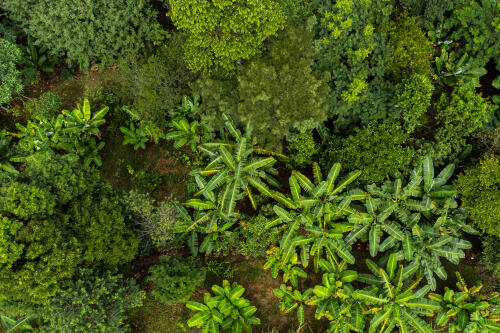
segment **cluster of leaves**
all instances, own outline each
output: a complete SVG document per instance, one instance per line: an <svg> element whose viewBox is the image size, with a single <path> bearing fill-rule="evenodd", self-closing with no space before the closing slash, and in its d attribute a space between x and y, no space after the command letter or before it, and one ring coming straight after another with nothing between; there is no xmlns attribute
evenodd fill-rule
<svg viewBox="0 0 500 333"><path fill-rule="evenodd" d="M255 58L247 65L238 70L234 79L225 79L203 78L200 82L200 93L203 99L210 120L215 123L220 117L221 112L228 114L237 121L242 122L251 121L254 127L255 134L264 147L277 151L281 151L281 142L284 137L294 130L299 132L313 129L325 120L327 116L327 106L326 99L329 89L324 79L312 69L316 52L313 46L313 32L304 24L290 25L276 38L269 42L269 52L261 56Z"/></svg>
<svg viewBox="0 0 500 333"><path fill-rule="evenodd" d="M467 170L458 177L455 184L461 197L461 206L467 210L470 220L480 229L492 235L500 236L500 227L498 223L500 216L500 157L493 155L485 155L476 166Z"/></svg>
<svg viewBox="0 0 500 333"><path fill-rule="evenodd" d="M35 116L35 121L28 120L26 127L18 123L16 125L20 133L13 135L19 138L18 145L25 151L30 154L36 151L61 150L78 155L82 157L86 166L94 163L99 166L103 163L97 153L105 146L103 141L97 142L94 137L100 138L99 126L105 123L105 116L109 109L105 107L96 112L92 113L88 99L84 99L83 105L79 105L72 111L64 111L56 117L48 118L41 114Z"/></svg>
<svg viewBox="0 0 500 333"><path fill-rule="evenodd" d="M427 112L431 104L431 100L434 87L428 76L418 74L414 74L402 80L402 82L396 86L396 98L398 105L401 110L401 115L403 119L405 129L411 133L422 124L421 121L422 116Z"/></svg>
<svg viewBox="0 0 500 333"><path fill-rule="evenodd" d="M152 294L157 300L170 305L174 305L180 302L184 302L188 301L193 293L195 288L203 283L205 279L205 271L199 267L198 262L192 258L172 257L174 258L161 257L158 264L150 268L151 276L147 279L154 282L154 287Z"/></svg>
<svg viewBox="0 0 500 333"><path fill-rule="evenodd" d="M21 77L20 72L16 69L16 65L21 59L21 52L16 45L6 39L0 38L0 105L9 102L13 95L20 93L22 89Z"/></svg>
<svg viewBox="0 0 500 333"><path fill-rule="evenodd" d="M184 46L185 60L191 70L208 72L219 69L228 70L234 70L237 62L251 57L257 53L264 40L283 28L285 17L278 3L271 0L212 0L208 1L186 0L170 0L170 10L168 14L178 29L187 32L188 36Z"/></svg>
<svg viewBox="0 0 500 333"><path fill-rule="evenodd" d="M27 158L27 164L22 173L16 174L0 172L0 194L3 199L0 203L1 235L0 241L1 257L0 263L1 295L0 300L3 310L21 304L38 304L67 287L75 275L77 267L103 267L112 270L133 259L137 251L138 242L125 222L124 210L117 195L109 185L104 184L95 171L80 164L77 157L73 155L60 156L49 152L33 154Z"/></svg>
<svg viewBox="0 0 500 333"><path fill-rule="evenodd" d="M125 322L127 318L126 311L142 305L145 294L132 279L125 280L119 275L113 275L109 272L101 274L90 269L81 268L69 286L55 297L48 299L41 309L40 315L46 323L37 332L78 332L82 333L93 332L123 332L129 327Z"/></svg>
<svg viewBox="0 0 500 333"><path fill-rule="evenodd" d="M234 282L232 285L226 280L224 280L222 286L215 285L211 286L215 296L205 293L204 298L204 303L194 302L190 301L186 303L186 307L196 312L196 314L188 320L188 326L202 328L202 332L211 333L216 333L223 329L227 329L231 328L232 333L241 333L243 330L248 333L252 332L251 325L256 325L260 324L260 320L253 315L257 310L256 306L252 306L248 300L242 297L246 289Z"/></svg>
<svg viewBox="0 0 500 333"><path fill-rule="evenodd" d="M20 2L16 0L3 0L0 7L6 11L11 19L21 23L25 32L35 40L35 45L49 48L50 55L65 56L68 62L77 62L83 68L88 68L93 62L101 62L109 64L115 64L118 58L130 54L136 54L145 49L145 43L162 39L165 34L156 19L158 12L152 8L150 0L116 0L112 1L94 0L86 2L61 1L55 6L51 0L40 1L36 0L31 0Z"/></svg>

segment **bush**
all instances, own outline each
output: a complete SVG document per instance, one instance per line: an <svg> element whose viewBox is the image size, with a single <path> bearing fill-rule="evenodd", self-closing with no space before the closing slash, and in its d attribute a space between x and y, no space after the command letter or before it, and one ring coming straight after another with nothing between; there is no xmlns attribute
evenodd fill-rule
<svg viewBox="0 0 500 333"><path fill-rule="evenodd" d="M118 196L111 187L103 182L93 169L80 165L77 156L71 155L60 156L47 152L34 154L27 159L27 165L20 175L6 174L0 171L0 198L0 216L6 228L0 241L1 257L5 258L0 261L0 303L13 305L19 302L30 304L39 304L44 300L55 295L69 285L78 267L101 267L112 270L132 260L137 252L138 241L125 224L124 213Z"/></svg>
<svg viewBox="0 0 500 333"><path fill-rule="evenodd" d="M150 268L151 276L147 279L154 282L154 287L152 294L157 300L170 305L174 305L180 302L185 302L189 300L196 287L202 285L205 279L205 270L200 268L199 262L192 258L172 257L174 258L161 257L158 264Z"/></svg>
<svg viewBox="0 0 500 333"><path fill-rule="evenodd" d="M160 251L165 251L175 238L173 228L176 222L176 211L175 207L172 203L163 201L157 202L147 194L142 194L132 189L125 199L126 203L134 221L139 227L140 233L148 241L152 242L155 247Z"/></svg>
<svg viewBox="0 0 500 333"><path fill-rule="evenodd" d="M455 184L458 192L461 196L461 206L467 210L469 215L469 219L482 230L492 235L500 236L500 224L497 222L500 221L500 157L492 155L485 155L477 166L467 170L458 176Z"/></svg>
<svg viewBox="0 0 500 333"><path fill-rule="evenodd" d="M404 122L404 126L407 131L412 132L421 125L420 120L423 114L425 114L431 104L432 93L434 89L431 81L427 75L415 74L403 80L402 83L396 86L396 96Z"/></svg>
<svg viewBox="0 0 500 333"><path fill-rule="evenodd" d="M266 225L271 220L260 214L245 221L241 222L243 228L240 230L241 238L238 244L238 252L247 258L266 257L266 251L271 244L274 244L279 242L280 231L276 228L266 229Z"/></svg>
<svg viewBox="0 0 500 333"><path fill-rule="evenodd" d="M390 1L338 1L331 5L331 9L322 10L321 24L319 28L320 38L315 46L319 49L316 68L331 74L330 86L333 87L330 95L329 114L335 121L334 125L336 130L344 129L354 123L361 123L366 125L373 121L384 120L395 120L397 114L393 111L393 84L385 80L386 63L390 60L391 50L380 27L388 23L392 8Z"/></svg>
<svg viewBox="0 0 500 333"><path fill-rule="evenodd" d="M174 35L170 39L161 46L143 63L133 58L123 62L120 67L123 79L123 84L125 93L133 97L133 108L139 120L146 124L153 124L163 130L165 130L165 123L168 115L168 111L175 108L180 103L183 96L190 94L189 82L194 80L195 76L187 69L183 59L183 54L182 47L184 40L182 36L178 35Z"/></svg>
<svg viewBox="0 0 500 333"><path fill-rule="evenodd" d="M290 168L299 167L301 168L310 165L313 161L313 156L318 152L318 148L314 140L312 131L305 131L298 134L292 134L287 137L288 147L287 166Z"/></svg>
<svg viewBox="0 0 500 333"><path fill-rule="evenodd" d="M31 114L31 118L34 119L38 116L41 116L48 119L55 118L61 111L62 99L57 93L48 91L44 93L38 98L33 99L33 100L24 104L24 106L29 113Z"/></svg>
<svg viewBox="0 0 500 333"><path fill-rule="evenodd" d="M482 258L482 262L486 267L489 270L493 271L493 274L500 278L500 254L499 250L500 246L500 238L496 236L488 235L483 238L482 247L483 247Z"/></svg>
<svg viewBox="0 0 500 333"><path fill-rule="evenodd" d="M362 172L358 179L362 184L380 183L391 178L397 178L400 173L405 174L409 173L413 158L415 154L412 148L408 147L407 143L409 136L401 129L399 125L391 124L372 124L366 127L356 129L355 134L343 139L335 140L327 149L323 155L322 166L326 171L333 163L340 162L343 168L347 170L361 170Z"/></svg>
<svg viewBox="0 0 500 333"><path fill-rule="evenodd" d="M259 144L264 144L268 148L281 151L281 140L292 130L304 131L313 129L327 118L327 106L325 97L328 91L328 87L325 81L317 78L311 67L314 63L313 33L303 25L290 26L269 44L269 54L257 58L244 67L238 72L234 88L230 82L214 85L209 81L202 83L201 95L205 104L207 97L208 111L212 119L220 119L220 111L229 115L234 119L242 122L251 121L254 130L253 134L259 138ZM234 93L222 92L221 89L234 89Z"/></svg>
<svg viewBox="0 0 500 333"><path fill-rule="evenodd" d="M391 58L387 65L387 73L394 81L399 82L404 78L413 74L429 75L431 71L431 65L432 55L434 50L432 45L418 25L415 18L410 17L406 14L404 14L394 22L390 23L387 28L387 32L388 44L393 50Z"/></svg>
<svg viewBox="0 0 500 333"><path fill-rule="evenodd" d="M0 38L0 105L9 102L13 95L20 93L22 89L21 77L20 72L16 68L16 63L20 61L21 53L17 46L5 39Z"/></svg>
<svg viewBox="0 0 500 333"><path fill-rule="evenodd" d="M132 279L125 280L119 275L113 275L109 272L101 275L90 269L80 269L75 279L68 288L56 296L48 300L41 310L41 315L48 323L42 326L40 332L55 332L96 333L119 332L128 332L129 326L124 322L127 318L125 312L130 309L141 306L145 295Z"/></svg>
<svg viewBox="0 0 500 333"><path fill-rule="evenodd" d="M35 40L38 45L46 46L52 55L67 57L68 62L77 62L84 68L88 68L93 62L102 62L108 64L115 64L117 59L128 54L139 54L145 50L146 44L161 39L164 33L156 19L159 13L153 9L149 0L97 0L81 1L63 0L55 3L51 0L28 0L20 2L16 0L4 0L0 6L8 12L10 18L23 24L25 32Z"/></svg>
<svg viewBox="0 0 500 333"><path fill-rule="evenodd" d="M250 58L257 53L264 40L283 28L285 17L278 3L271 0L246 0L242 1L236 0L216 1L182 0L170 0L171 9L169 15L176 26L179 30L188 32L189 36L184 46L186 62L191 70L208 72L216 69L231 70L235 69L235 65L238 61Z"/></svg>
<svg viewBox="0 0 500 333"><path fill-rule="evenodd" d="M399 0L399 3L407 9L409 9L412 16L421 16L428 22L432 24L444 21L444 16L446 11L451 8L452 2L451 0Z"/></svg>

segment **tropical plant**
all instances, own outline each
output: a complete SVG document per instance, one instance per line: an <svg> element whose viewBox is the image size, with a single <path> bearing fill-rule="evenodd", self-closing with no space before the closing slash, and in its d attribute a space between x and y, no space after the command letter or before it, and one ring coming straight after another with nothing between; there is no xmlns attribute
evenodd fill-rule
<svg viewBox="0 0 500 333"><path fill-rule="evenodd" d="M313 157L319 150L317 145L314 139L312 131L305 131L300 133L287 136L287 148L288 152L287 157L287 167L291 168L296 167L304 167L308 165L313 161Z"/></svg>
<svg viewBox="0 0 500 333"><path fill-rule="evenodd" d="M168 14L177 28L189 34L184 46L186 62L191 70L208 72L219 69L232 70L236 67L237 62L251 57L259 51L261 45L268 36L275 35L278 30L282 29L285 21L285 16L279 4L270 0L250 0L241 1L231 0L222 2L216 1L178 0L169 0L171 9Z"/></svg>
<svg viewBox="0 0 500 333"><path fill-rule="evenodd" d="M330 256L327 260L321 259L320 266L324 272L322 278L322 284L314 286L312 290L314 296L305 302L309 305L313 305L317 306L315 316L316 320L325 317L330 321L330 332L349 332L352 330L358 332L364 329L365 323L364 313L362 308L363 304L353 297L354 287L350 284L357 279L358 273L353 270L346 270L347 264L344 260L338 265Z"/></svg>
<svg viewBox="0 0 500 333"><path fill-rule="evenodd" d="M5 333L25 332L29 331L33 331L32 327L29 323L30 317L26 316L18 318L14 318L5 314L0 314L1 322L3 328Z"/></svg>
<svg viewBox="0 0 500 333"><path fill-rule="evenodd" d="M22 70L25 79L25 83L29 83L33 84L38 82L40 77L40 70L46 73L50 73L54 72L54 66L58 61L57 57L53 57L48 54L48 49L46 46L38 47L33 43L31 36L28 36L27 45L22 47L21 64L25 66Z"/></svg>
<svg viewBox="0 0 500 333"><path fill-rule="evenodd" d="M152 293L157 300L170 305L174 305L180 302L185 302L190 299L196 287L201 285L205 279L205 271L199 267L199 262L192 258L172 257L174 258L161 257L158 264L150 268L150 275L147 280L154 282L154 287Z"/></svg>
<svg viewBox="0 0 500 333"><path fill-rule="evenodd" d="M479 78L485 74L486 70L482 67L478 67L471 61L466 53L462 55L459 59L456 59L456 53L451 52L449 53L443 49L440 56L435 58L436 74L448 85L461 85L471 83L477 86L479 83Z"/></svg>
<svg viewBox="0 0 500 333"><path fill-rule="evenodd" d="M289 178L291 197L282 194L274 191L274 198L289 209L285 209L278 205L273 206L278 218L268 224L267 228L279 225L285 231L280 243L279 249L275 259L267 262L264 268L272 268L272 273L275 278L280 270L284 268L297 254L297 247L300 251L300 261L304 268L308 266L310 256L314 257L314 265L316 271L319 267L320 260L325 252L333 258L337 256L349 263L354 263L354 258L342 238L343 234L353 228L346 223L336 221L353 211L349 206L352 201L364 198L364 193L355 190L345 193L341 192L360 175L359 171L352 172L339 182L334 184L340 171L340 164L336 163L331 167L326 180L322 180L321 172L318 164L313 162L314 183L301 173L294 170ZM305 193L301 193L303 189Z"/></svg>
<svg viewBox="0 0 500 333"><path fill-rule="evenodd" d="M481 284L468 288L460 273L456 272L458 281L457 286L459 290L455 291L446 287L444 295L433 293L428 294L428 298L441 304L441 309L439 310L435 321L438 326L448 326L448 332L452 333L460 331L471 332L500 332L500 324L496 323L492 313L494 305L489 303L489 299L499 298L498 293L493 293L489 295L480 295L483 285Z"/></svg>
<svg viewBox="0 0 500 333"><path fill-rule="evenodd" d="M396 86L396 99L401 110L401 115L404 121L404 126L407 131L412 132L421 125L421 118L427 111L431 104L431 100L434 87L429 77L425 75L415 74L405 79Z"/></svg>
<svg viewBox="0 0 500 333"><path fill-rule="evenodd" d="M165 134L165 139L170 140L174 140L174 148L178 149L187 144L188 144L192 152L197 152L197 145L201 143L200 129L201 125L198 121L192 121L191 124L187 118L170 120L169 125L175 130Z"/></svg>
<svg viewBox="0 0 500 333"><path fill-rule="evenodd" d="M370 256L375 257L379 252L398 250L398 260L407 260L421 267L432 290L436 288L434 273L442 279L446 279L446 273L438 258L444 257L457 265L460 258L464 257L463 249L468 249L472 245L468 242L459 238L461 230L470 233L477 233L474 229L465 223L465 213L459 210L453 210L458 206L455 198L456 192L452 186L445 184L452 175L454 168L453 164L448 165L435 178L433 165L430 157L426 157L421 166L412 172L409 183L403 188L401 178L391 183L387 183L380 187L373 185L368 185L368 196L364 203L364 207L349 216L347 220L355 226L345 239L346 245L351 245L358 240L368 236ZM384 232L388 235L384 240L380 240Z"/></svg>
<svg viewBox="0 0 500 333"><path fill-rule="evenodd" d="M310 299L314 290L308 288L303 294L298 290L293 290L293 288L284 284L281 284L279 289L274 289L273 291L274 295L280 299L279 307L282 312L286 314L296 309L297 309L297 316L299 324L303 324L305 320L305 309L306 301Z"/></svg>
<svg viewBox="0 0 500 333"><path fill-rule="evenodd" d="M204 304L190 301L186 303L186 307L196 312L196 314L188 320L188 326L202 328L202 333L217 333L221 329L231 329L233 333L241 333L243 330L247 332L252 332L251 325L259 325L261 320L252 315L258 310L255 306L252 306L248 300L242 297L246 289L234 282L232 285L226 280L224 280L222 286L214 285L212 287L215 297L208 293L204 293Z"/></svg>
<svg viewBox="0 0 500 333"><path fill-rule="evenodd" d="M1 130L0 133L0 169L8 172L15 173L19 173L11 163L11 160L15 155L13 148L11 145L12 138L6 134L6 130Z"/></svg>
<svg viewBox="0 0 500 333"><path fill-rule="evenodd" d="M28 119L26 126L16 123L16 126L19 132L13 136L19 137L18 145L25 151L31 153L35 151L44 151L52 148L55 149L62 149L68 151L72 150L74 141L70 134L62 131L63 125L62 116L58 116L57 118L49 118L39 115L36 116L34 121Z"/></svg>
<svg viewBox="0 0 500 333"><path fill-rule="evenodd" d="M23 105L30 114L32 119L36 119L37 116L41 116L49 119L55 117L57 117L61 110L62 99L57 93L50 91L43 93L40 97L33 99Z"/></svg>
<svg viewBox="0 0 500 333"><path fill-rule="evenodd" d="M235 210L236 202L241 199L248 196L253 208L257 208L255 200L251 191L251 187L255 188L262 194L269 197L274 196L264 181L277 188L279 184L273 176L277 174L277 170L272 167L276 161L273 157L261 158L255 156L263 151L256 146L256 139L251 137L251 126L248 121L244 136L227 116L223 115L227 131L237 143L225 143L215 142L203 144L198 148L209 156L211 160L205 168L193 170L191 174L195 177L200 189L195 195L195 197L203 194L224 211L227 216L231 216ZM207 175L209 180L204 180Z"/></svg>
<svg viewBox="0 0 500 333"><path fill-rule="evenodd" d="M78 104L76 108L70 112L66 110L62 111L64 117L62 119L65 126L64 128L64 132L74 134L78 136L82 135L91 135L100 136L99 127L105 123L104 117L109 110L109 108L105 107L98 111L92 114L90 106L89 100L85 98L82 105Z"/></svg>
<svg viewBox="0 0 500 333"><path fill-rule="evenodd" d="M73 147L70 152L74 152L77 155L83 158L83 164L88 166L92 163L99 166L103 165L101 159L99 155L99 151L103 149L105 143L102 141L97 142L94 137L87 137L81 140L75 139Z"/></svg>
<svg viewBox="0 0 500 333"><path fill-rule="evenodd" d="M122 126L120 127L120 131L124 134L124 138L123 145L130 144L134 146L134 150L140 149L146 149L146 144L149 140L146 135L145 130L145 125L141 124L136 128L133 122L130 122L129 128Z"/></svg>
<svg viewBox="0 0 500 333"><path fill-rule="evenodd" d="M418 269L418 265L414 263L404 268L402 264L398 265L396 254L391 254L387 263L386 269L380 268L369 259L365 261L373 274L360 274L358 280L371 284L372 286L364 289L354 291L353 297L366 303L369 307L365 311L374 314L369 324L369 332L390 332L397 326L401 332L409 332L410 327L418 332L425 333L434 332L434 329L420 317L423 316L431 316L441 308L439 303L425 298L430 289L430 285L426 285L419 289L415 290L424 276L417 276L414 280L412 278Z"/></svg>

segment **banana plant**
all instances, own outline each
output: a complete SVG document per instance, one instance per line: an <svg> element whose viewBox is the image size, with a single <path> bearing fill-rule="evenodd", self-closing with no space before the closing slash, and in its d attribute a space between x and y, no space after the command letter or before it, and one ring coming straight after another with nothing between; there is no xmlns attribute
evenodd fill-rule
<svg viewBox="0 0 500 333"><path fill-rule="evenodd" d="M192 248L197 242L199 233L204 237L199 249L191 249L192 253L197 253L198 250L203 253L210 254L216 246L217 239L222 239L229 236L233 232L229 229L237 222L237 213L230 216L225 213L215 199L212 193L207 191L203 193L205 200L194 198L189 200L183 205L196 210L192 218L185 208L177 204L177 211L181 219L174 229L174 233L192 233L191 237L188 237L188 241L191 241L190 247Z"/></svg>
<svg viewBox="0 0 500 333"><path fill-rule="evenodd" d="M446 84L451 85L458 84L462 85L471 82L479 82L479 78L488 72L484 68L475 66L465 52L457 61L456 55L453 51L449 53L443 48L440 56L435 58L435 63L438 76L442 78Z"/></svg>
<svg viewBox="0 0 500 333"><path fill-rule="evenodd" d="M201 127L200 123L196 120L189 122L187 118L173 119L169 124L174 130L165 134L165 140L174 140L174 148L178 149L182 147L186 144L188 144L192 152L197 152L197 147L201 142Z"/></svg>
<svg viewBox="0 0 500 333"><path fill-rule="evenodd" d="M34 44L31 36L28 36L27 42L27 46L23 48L23 53L21 58L21 62L24 66L48 73L52 73L54 70L54 66L57 62L57 58L50 58L47 53L48 53L48 48L45 47L37 48Z"/></svg>
<svg viewBox="0 0 500 333"><path fill-rule="evenodd" d="M406 242L410 237L409 231L417 224L423 224L434 225L440 232L451 233L456 237L460 235L460 231L471 233L478 233L475 229L465 223L465 214L454 209L458 206L456 199L456 190L450 185L445 185L453 174L454 164L447 165L435 178L433 165L431 157L425 157L421 167L414 169L407 185L403 187L401 178L385 184L380 187L374 184L367 186L367 198L362 206L347 218L355 227L345 239L347 245L351 245L368 234L369 250L372 257L376 256L379 251L383 252L389 250L399 242ZM383 233L387 234L386 238L382 240ZM436 216L440 216L435 221Z"/></svg>
<svg viewBox="0 0 500 333"><path fill-rule="evenodd" d="M354 291L353 297L365 303L368 307L366 312L370 311L374 315L369 324L369 328L368 332L372 333L377 332L392 332L395 327L399 328L400 332L410 332L410 327L418 332L425 333L429 333L434 332L433 328L422 319L421 316L433 316L434 312L440 310L440 304L432 300L426 299L425 296L430 290L430 286L426 285L419 289L415 290L419 285L423 277L420 275L413 279L412 278L418 270L418 265L412 264L404 268L402 264L398 265L396 253L391 255L387 263L386 269L379 267L369 259L365 260L373 275L365 274L359 274L358 280L371 284L371 287Z"/></svg>
<svg viewBox="0 0 500 333"><path fill-rule="evenodd" d="M298 266L299 263L297 254L294 255L286 265L280 265L279 256L279 247L273 246L267 252L267 260L264 266L264 270L271 268L272 277L276 279L281 269L283 272L283 282L287 283L289 280L293 287L298 287L299 278L307 278L307 273L303 269Z"/></svg>
<svg viewBox="0 0 500 333"><path fill-rule="evenodd" d="M102 166L102 161L99 155L99 151L102 150L105 144L103 141L98 142L92 137L88 137L81 139L76 139L72 148L71 151L82 158L84 165L88 166L93 163L98 166Z"/></svg>
<svg viewBox="0 0 500 333"><path fill-rule="evenodd" d="M61 116L56 118L48 119L42 116L37 116L35 121L28 120L26 127L16 122L16 126L19 132L13 136L19 137L18 145L25 151L31 153L35 151L41 151L49 149L59 149L67 151L71 151L74 140L71 135L63 131L63 121Z"/></svg>
<svg viewBox="0 0 500 333"><path fill-rule="evenodd" d="M225 115L223 115L227 129L237 143L221 143L217 142L204 144L199 147L200 150L209 156L211 160L205 168L194 170L190 173L207 184L194 195L199 196L207 192L219 193L218 198L218 203L228 216L231 216L235 210L236 202L246 197L248 197L255 211L257 207L251 188L253 187L265 196L272 197L271 191L266 183L276 187L280 186L276 179L271 175L277 175L277 170L272 167L276 161L273 157L261 158L256 156L257 152L255 138L251 138L251 126L249 122L244 135L236 128L231 120Z"/></svg>
<svg viewBox="0 0 500 333"><path fill-rule="evenodd" d="M274 295L280 299L279 307L281 312L286 314L296 309L297 309L297 316L298 320L301 325L305 322L305 306L307 301L311 298L313 291L312 289L307 289L303 294L299 290L295 290L291 287L284 284L281 284L279 289L274 289L273 291Z"/></svg>
<svg viewBox="0 0 500 333"><path fill-rule="evenodd" d="M194 327L201 328L203 333L218 333L222 329L231 329L232 333L252 332L251 325L260 325L260 320L253 315L257 310L256 306L252 306L248 300L242 297L246 289L236 283L231 284L226 280L224 280L222 286L214 285L212 287L215 297L208 293L204 293L204 303L189 301L186 303L186 307L197 313L189 319L187 323L189 327Z"/></svg>
<svg viewBox="0 0 500 333"><path fill-rule="evenodd" d="M120 127L120 131L124 134L124 138L123 145L130 144L134 146L134 150L140 149L146 149L146 144L149 140L146 135L145 130L145 126L142 124L136 128L133 122L131 122L128 128L124 126Z"/></svg>
<svg viewBox="0 0 500 333"><path fill-rule="evenodd" d="M29 320L30 320L29 316L22 317L18 319L14 318L11 317L5 314L0 314L2 326L4 330L5 333L23 332L32 331L33 331L33 327L29 324Z"/></svg>
<svg viewBox="0 0 500 333"><path fill-rule="evenodd" d="M364 198L364 192L351 191L348 195L341 192L361 174L357 171L352 172L337 184L335 183L341 167L339 163L334 164L328 174L327 179L323 181L318 164L313 163L314 183L298 171L293 171L289 180L291 196L286 196L274 191L274 198L288 208L288 210L276 204L273 208L278 218L270 222L265 228L269 228L280 225L285 231L280 243L277 265L283 267L294 257L299 249L301 262L304 267L308 266L310 256L314 256L314 269L318 271L320 259L327 253L333 258L337 256L349 263L354 263L354 258L342 238L344 233L352 229L350 224L340 221L343 217L353 211L350 207L351 200L360 200Z"/></svg>
<svg viewBox="0 0 500 333"><path fill-rule="evenodd" d="M329 331L334 332L351 332L349 331L361 332L365 325L365 321L361 302L351 297L353 296L354 288L351 283L357 279L358 273L352 270L346 270L347 264L344 260L339 265L330 257L327 259L321 259L320 265L324 273L322 277L322 284L314 286L313 291L314 296L307 300L307 304L317 306L315 316L316 320L325 317L331 322Z"/></svg>
<svg viewBox="0 0 500 333"><path fill-rule="evenodd" d="M429 293L428 298L441 304L441 307L434 322L439 326L443 327L448 326L448 332L453 333L461 331L470 332L500 332L500 325L494 321L500 318L494 318L491 309L494 307L489 302L490 299L498 299L498 293L493 293L489 295L481 295L480 292L483 286L481 284L468 288L459 272L456 272L457 278L459 282L457 284L459 291L455 291L446 287L444 295L434 293Z"/></svg>
<svg viewBox="0 0 500 333"><path fill-rule="evenodd" d="M11 143L12 138L6 134L6 130L2 130L0 133L0 170L2 170L14 174L19 174L15 167L11 163L11 158L15 156Z"/></svg>
<svg viewBox="0 0 500 333"><path fill-rule="evenodd" d="M100 136L99 127L105 123L105 116L110 109L107 106L92 114L88 99L84 98L83 105L79 104L73 111L62 110L63 115L64 131L77 136L84 135L91 135Z"/></svg>

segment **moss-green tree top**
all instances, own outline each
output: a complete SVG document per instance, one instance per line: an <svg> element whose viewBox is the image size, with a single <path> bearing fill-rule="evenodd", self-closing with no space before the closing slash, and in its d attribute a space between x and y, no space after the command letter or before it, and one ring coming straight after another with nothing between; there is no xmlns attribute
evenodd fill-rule
<svg viewBox="0 0 500 333"><path fill-rule="evenodd" d="M124 212L117 195L109 185L104 184L93 170L80 164L77 156L70 155L60 156L49 153L38 153L28 158L26 168L18 175L1 172L0 199L0 304L17 302L30 303L38 303L47 298L53 296L66 285L73 276L77 267L105 267L113 270L119 265L132 260L137 250L137 240L125 224Z"/></svg>
<svg viewBox="0 0 500 333"><path fill-rule="evenodd" d="M13 95L21 92L22 88L20 72L16 68L16 64L20 59L21 53L17 46L5 39L0 38L0 104L8 103Z"/></svg>
<svg viewBox="0 0 500 333"><path fill-rule="evenodd" d="M188 66L194 71L202 70L206 72L219 68L226 70L233 70L237 61L248 59L257 53L262 42L268 37L275 34L279 29L283 28L285 16L280 6L272 0L209 0L205 1L193 0L170 0L171 10L169 14L177 28L190 34L185 45L185 56Z"/></svg>

